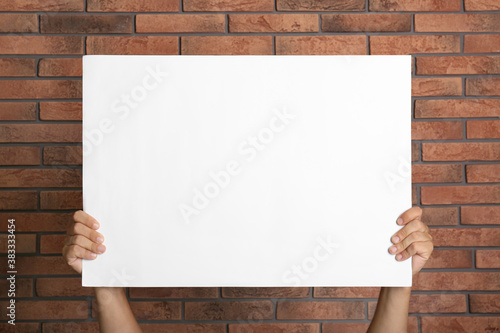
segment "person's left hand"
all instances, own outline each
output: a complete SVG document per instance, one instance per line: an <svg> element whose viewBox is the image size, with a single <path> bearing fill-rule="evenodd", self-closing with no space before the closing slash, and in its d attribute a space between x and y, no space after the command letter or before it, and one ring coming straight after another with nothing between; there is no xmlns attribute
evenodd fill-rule
<svg viewBox="0 0 500 333"><path fill-rule="evenodd" d="M431 255L433 248L432 236L430 235L428 226L421 221L422 211L421 207L412 207L401 214L397 220L398 225L405 225L400 230L391 237L391 241L395 244L389 248L389 253L396 255L396 260L403 261L413 256L412 263L412 269L413 275L417 274L422 268Z"/></svg>

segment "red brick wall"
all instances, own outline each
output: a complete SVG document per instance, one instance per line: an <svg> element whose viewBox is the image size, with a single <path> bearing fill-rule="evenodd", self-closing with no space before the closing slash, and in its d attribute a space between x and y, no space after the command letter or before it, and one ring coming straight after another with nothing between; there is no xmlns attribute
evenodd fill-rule
<svg viewBox="0 0 500 333"><path fill-rule="evenodd" d="M60 254L65 230L73 211L81 207L81 54L413 54L413 204L423 206L425 221L431 226L436 248L431 260L415 281L410 305L409 332L498 332L500 328L500 119L500 0L253 0L1 0L0 5L0 227L1 275L6 273L7 219L16 218L17 248L17 328L23 332L85 332L97 330L95 307L91 289L82 288L80 278L65 265ZM378 288L192 288L131 289L129 293L132 309L146 331L193 332L364 332L373 313L378 295ZM4 274L0 282L1 321L6 319L7 282ZM0 331L14 332L8 324L0 323Z"/></svg>

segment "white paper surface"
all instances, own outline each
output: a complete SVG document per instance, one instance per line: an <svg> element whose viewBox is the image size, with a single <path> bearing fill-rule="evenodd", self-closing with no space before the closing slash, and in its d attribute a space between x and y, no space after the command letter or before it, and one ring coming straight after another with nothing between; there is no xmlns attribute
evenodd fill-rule
<svg viewBox="0 0 500 333"><path fill-rule="evenodd" d="M388 251L391 236L400 228L395 221L400 214L411 207L411 56L132 56L84 55L83 60L83 209L100 221L107 251L92 261L84 261L82 285L87 286L175 287L238 286L411 286L411 259L399 263Z"/></svg>

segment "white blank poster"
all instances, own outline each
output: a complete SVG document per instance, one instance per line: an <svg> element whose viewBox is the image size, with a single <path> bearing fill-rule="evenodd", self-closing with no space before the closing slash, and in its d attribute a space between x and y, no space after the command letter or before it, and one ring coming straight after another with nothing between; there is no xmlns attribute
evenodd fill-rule
<svg viewBox="0 0 500 333"><path fill-rule="evenodd" d="M411 286L411 259L400 263L388 251L391 236L401 227L396 224L397 217L411 206L411 56L131 56L87 55L83 58L83 210L99 220L107 251L92 261L83 261L83 286L178 287L263 286Z"/></svg>

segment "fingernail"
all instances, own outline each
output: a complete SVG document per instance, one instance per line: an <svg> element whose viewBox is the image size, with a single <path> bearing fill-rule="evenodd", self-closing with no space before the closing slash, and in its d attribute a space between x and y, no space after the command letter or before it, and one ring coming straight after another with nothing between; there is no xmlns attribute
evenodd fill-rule
<svg viewBox="0 0 500 333"><path fill-rule="evenodd" d="M400 239L399 238L398 236L394 236L393 239L393 243L398 243Z"/></svg>
<svg viewBox="0 0 500 333"><path fill-rule="evenodd" d="M95 258L96 256L97 258L97 254L92 252L91 251L91 256Z"/></svg>
<svg viewBox="0 0 500 333"><path fill-rule="evenodd" d="M398 254L396 257L397 260L400 260L402 258L402 254Z"/></svg>
<svg viewBox="0 0 500 333"><path fill-rule="evenodd" d="M104 239L102 237L98 236L96 239L98 243L102 243Z"/></svg>
<svg viewBox="0 0 500 333"><path fill-rule="evenodd" d="M94 229L98 229L99 228L99 224L98 223L94 223L93 226Z"/></svg>
<svg viewBox="0 0 500 333"><path fill-rule="evenodd" d="M403 223L403 219L401 217L399 218L398 218L397 222L398 224L402 224Z"/></svg>
<svg viewBox="0 0 500 333"><path fill-rule="evenodd" d="M105 249L106 248L102 245L99 245L97 249L98 249L99 253L103 253Z"/></svg>
<svg viewBox="0 0 500 333"><path fill-rule="evenodd" d="M392 246L389 250L391 253L395 253L397 251L397 247L396 246Z"/></svg>

